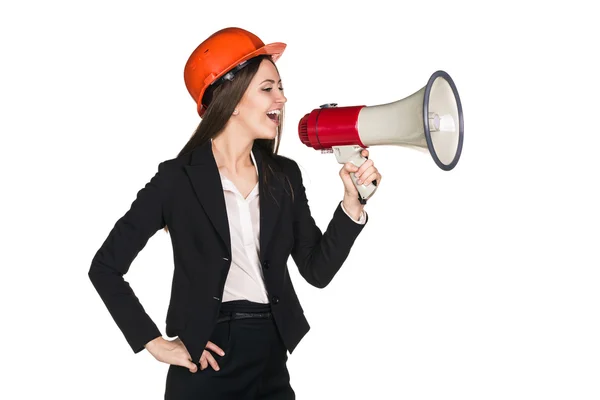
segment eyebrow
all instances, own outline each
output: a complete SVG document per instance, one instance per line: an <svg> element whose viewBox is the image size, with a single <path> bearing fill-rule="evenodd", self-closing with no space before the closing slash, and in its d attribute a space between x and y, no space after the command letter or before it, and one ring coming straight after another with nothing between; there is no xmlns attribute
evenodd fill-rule
<svg viewBox="0 0 600 400"><path fill-rule="evenodd" d="M261 84L266 82L275 83L275 81L271 79L267 79L262 82L261 83ZM281 83L281 79L280 79L278 83Z"/></svg>

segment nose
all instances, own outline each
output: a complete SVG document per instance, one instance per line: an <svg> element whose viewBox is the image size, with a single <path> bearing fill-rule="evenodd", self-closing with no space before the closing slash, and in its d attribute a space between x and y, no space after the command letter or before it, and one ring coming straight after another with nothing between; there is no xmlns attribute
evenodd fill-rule
<svg viewBox="0 0 600 400"><path fill-rule="evenodd" d="M279 103L285 104L287 102L287 98L285 96L281 91L277 91L277 93L276 102Z"/></svg>

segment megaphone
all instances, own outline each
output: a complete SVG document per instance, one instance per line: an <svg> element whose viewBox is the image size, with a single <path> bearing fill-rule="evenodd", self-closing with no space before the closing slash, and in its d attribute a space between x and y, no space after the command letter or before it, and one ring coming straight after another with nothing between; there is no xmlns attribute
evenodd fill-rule
<svg viewBox="0 0 600 400"><path fill-rule="evenodd" d="M440 70L433 73L424 87L406 98L390 103L373 106L359 106L337 107L337 103L325 104L305 115L299 122L298 131L300 139L305 145L326 153L334 153L338 162L342 164L350 161L359 168L367 159L361 156L361 151L369 146L386 145L393 145L411 148L429 153L439 168L446 171L452 170L458 163L462 151L464 126L462 107L456 86L448 73ZM376 181L359 185L355 176L350 174L359 194L359 200L363 205L376 192Z"/></svg>

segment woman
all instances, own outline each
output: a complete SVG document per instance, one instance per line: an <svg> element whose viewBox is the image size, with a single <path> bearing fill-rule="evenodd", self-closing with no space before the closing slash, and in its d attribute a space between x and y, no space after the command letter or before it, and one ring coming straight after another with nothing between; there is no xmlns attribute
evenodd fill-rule
<svg viewBox="0 0 600 400"><path fill-rule="evenodd" d="M355 240L368 219L349 174L354 173L366 182L380 182L381 178L371 159L358 168L348 162L340 171L345 196L335 207L332 220L323 234L311 215L298 165L292 160L277 154L286 99L275 62L286 47L281 43L266 45L252 33L238 28L228 28L213 34L192 53L186 65L184 75L187 87L203 120L195 133L177 157L160 163L156 174L138 194L127 213L119 219L92 261L89 277L135 354L146 348L157 360L170 364L166 382L165 399L295 399L286 365L287 351L292 352L309 327L291 282L287 268L288 256L292 256L301 274L310 284L322 288L328 284L346 259ZM174 271L171 296L166 322L166 336L178 338L166 341L123 277L133 260L154 233L161 229L169 231L174 253Z"/></svg>

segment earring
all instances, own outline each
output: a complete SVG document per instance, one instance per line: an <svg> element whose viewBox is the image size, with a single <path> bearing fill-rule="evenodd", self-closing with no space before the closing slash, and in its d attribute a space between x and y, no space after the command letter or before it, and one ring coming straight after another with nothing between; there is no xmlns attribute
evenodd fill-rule
<svg viewBox="0 0 600 400"><path fill-rule="evenodd" d="M240 112L236 109L234 109L233 114L234 115L238 115L239 113Z"/></svg>

